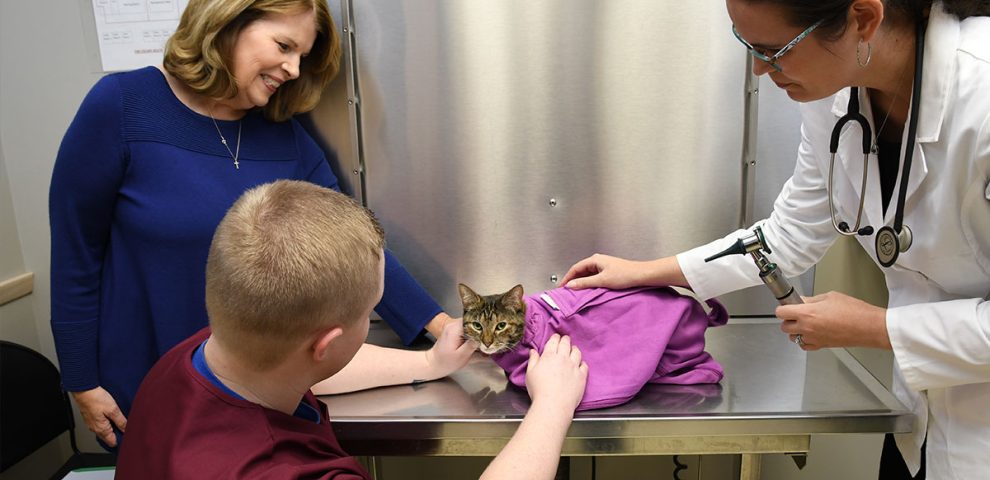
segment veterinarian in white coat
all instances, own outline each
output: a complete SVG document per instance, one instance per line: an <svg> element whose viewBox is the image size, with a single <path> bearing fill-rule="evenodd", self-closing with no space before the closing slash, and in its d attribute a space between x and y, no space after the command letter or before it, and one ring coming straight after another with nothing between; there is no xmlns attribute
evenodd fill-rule
<svg viewBox="0 0 990 480"><path fill-rule="evenodd" d="M934 479L986 478L990 471L990 267L990 17L946 14L958 2L934 2L926 20L927 8L917 12L926 25L913 159L903 203L903 222L914 233L911 245L884 272L889 293L887 309L834 292L805 299L805 304L778 307L781 329L804 349L857 346L892 349L895 359L893 394L917 415L913 433L896 436L904 478L912 478L922 466L922 445L926 444L927 476ZM758 222L774 252L770 257L788 277L798 275L817 263L839 236L829 206L830 137L838 119L847 113L852 86L859 86L860 109L872 128L901 145L899 174L887 177L894 187L884 214L877 155L870 154L862 224L873 226L873 234L855 235L866 251L875 254L876 229L894 224L909 132L914 54L915 23L892 9L897 0L851 0L846 3L846 21L836 29L813 33L813 18L798 23L803 5L822 2L727 0L736 33L758 59L755 73L766 74L802 105L802 137L794 173L781 192L768 219ZM732 255L707 263L703 260L751 233L742 229L710 244L674 256L641 263L598 254L576 263L562 281L572 288L599 286L623 288L635 285L683 285L691 288L703 299L760 283L756 266L748 256ZM832 197L837 221L854 222L859 211L863 162L862 130L852 122L842 129L835 158ZM963 2L961 15L987 15L987 2ZM881 479L892 475L886 456L881 466ZM796 32L806 35L788 47ZM769 55L786 47L787 55Z"/></svg>

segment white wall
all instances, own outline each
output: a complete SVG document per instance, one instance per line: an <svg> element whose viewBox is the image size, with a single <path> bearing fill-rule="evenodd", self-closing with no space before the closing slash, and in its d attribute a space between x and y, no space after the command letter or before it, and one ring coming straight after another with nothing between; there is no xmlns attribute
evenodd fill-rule
<svg viewBox="0 0 990 480"><path fill-rule="evenodd" d="M35 272L35 291L31 299L38 330L41 351L49 357L55 358L49 325L49 236L47 206L47 193L55 157L60 140L86 92L101 75L89 69L78 1L44 1L0 1L0 138L0 143L8 177L10 199L25 269Z"/></svg>
<svg viewBox="0 0 990 480"><path fill-rule="evenodd" d="M82 7L91 16L90 0L47 0L13 1L3 0L0 4L0 280L27 271L34 272L34 293L0 308L0 337L30 346L55 361L54 347L49 324L50 301L49 286L49 239L47 195L52 169L59 142L83 97L102 74L91 69L93 62L89 42L84 36ZM30 459L3 474L3 479L36 478L53 473L47 469L68 457L66 449L39 453L43 460ZM84 426L78 436L83 450L101 451Z"/></svg>
<svg viewBox="0 0 990 480"><path fill-rule="evenodd" d="M10 184L3 152L3 141L0 135L0 282L20 275L27 272L21 251L21 245L10 190ZM36 321L32 294L0 306L0 339L12 342L40 351L43 341L50 343L49 329ZM62 435L0 475L0 479L5 480L36 478L44 478L54 473L55 467L63 462L71 452L67 435Z"/></svg>
<svg viewBox="0 0 990 480"><path fill-rule="evenodd" d="M10 194L10 187L4 158L2 137L0 137L0 282L16 277L26 272L22 255L16 222ZM40 346L30 295L0 306L0 339L18 343L36 349Z"/></svg>

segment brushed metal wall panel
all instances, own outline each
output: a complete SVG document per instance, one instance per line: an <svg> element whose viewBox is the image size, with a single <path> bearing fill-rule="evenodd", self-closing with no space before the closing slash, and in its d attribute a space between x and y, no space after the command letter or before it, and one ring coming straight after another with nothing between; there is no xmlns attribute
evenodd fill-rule
<svg viewBox="0 0 990 480"><path fill-rule="evenodd" d="M505 289L521 282L529 293L553 287L552 275L562 276L572 263L597 251L641 260L672 254L718 237L737 227L740 195L744 87L746 54L733 37L723 2L548 0L366 0L352 3L366 200L385 225L391 250L443 306L456 315L460 310L455 283L464 281L482 291ZM337 171L346 177L361 164L341 124L346 103L346 80L337 80L313 115L319 131L326 134L341 156ZM787 162L793 168L793 148Z"/></svg>
<svg viewBox="0 0 990 480"><path fill-rule="evenodd" d="M355 3L356 37L361 66L368 205L381 214L393 250L445 308L457 313L456 282L465 282L485 291L507 288L520 281L529 292L552 287L551 275L561 276L574 261L597 251L638 258L672 254L732 228L736 213L725 204L738 201L744 55L734 43L722 2L590 1L412 1L380 0Z"/></svg>
<svg viewBox="0 0 990 480"><path fill-rule="evenodd" d="M320 102L313 111L306 115L304 126L309 127L312 134L325 150L331 150L331 166L338 179L341 190L359 199L364 199L362 184L363 173L356 142L357 128L353 105L348 103L353 100L354 78L351 74L351 63L354 59L349 50L351 41L349 32L344 30L350 26L350 20L343 15L346 9L341 0L328 0L328 5L344 44L343 55L339 73L323 93Z"/></svg>

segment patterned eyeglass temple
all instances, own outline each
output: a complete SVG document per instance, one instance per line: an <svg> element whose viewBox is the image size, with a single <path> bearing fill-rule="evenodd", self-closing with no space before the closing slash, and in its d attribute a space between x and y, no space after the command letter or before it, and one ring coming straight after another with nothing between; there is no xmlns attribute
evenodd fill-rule
<svg viewBox="0 0 990 480"><path fill-rule="evenodd" d="M780 73L782 70L777 64L778 59L795 46L819 26L824 22L820 20L809 27L771 56L761 52L741 37L733 24L732 31L734 35L747 49L751 55L767 63Z"/></svg>

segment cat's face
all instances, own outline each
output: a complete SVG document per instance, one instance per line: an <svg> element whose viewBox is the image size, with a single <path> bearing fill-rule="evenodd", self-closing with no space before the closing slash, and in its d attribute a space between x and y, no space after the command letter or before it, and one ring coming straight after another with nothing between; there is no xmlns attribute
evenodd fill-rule
<svg viewBox="0 0 990 480"><path fill-rule="evenodd" d="M521 285L517 285L503 294L480 296L462 283L458 287L464 308L463 317L465 337L474 341L479 345L478 350L486 354L491 354L510 350L516 346L523 337L525 328L525 303L523 299L523 289Z"/></svg>

